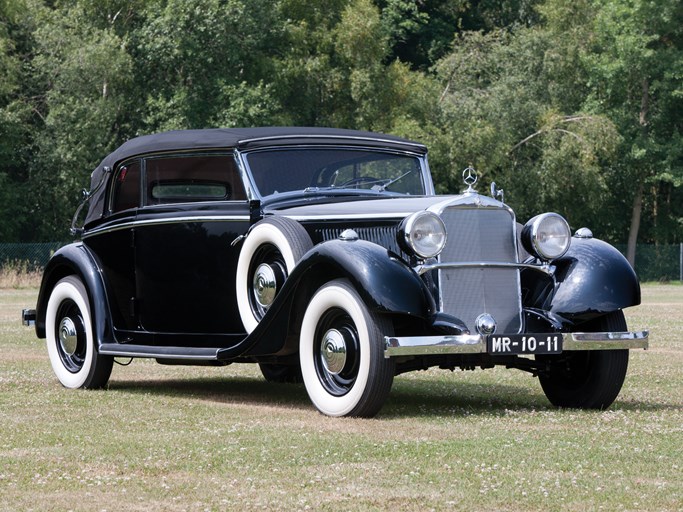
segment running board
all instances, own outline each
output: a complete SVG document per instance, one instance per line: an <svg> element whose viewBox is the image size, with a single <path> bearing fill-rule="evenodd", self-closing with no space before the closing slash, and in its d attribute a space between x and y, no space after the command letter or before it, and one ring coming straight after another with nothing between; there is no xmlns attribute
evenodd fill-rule
<svg viewBox="0 0 683 512"><path fill-rule="evenodd" d="M118 357L170 359L190 360L199 361L209 361L218 359L217 355L219 348L199 348L155 346L127 344L109 343L100 344L99 351L100 354Z"/></svg>

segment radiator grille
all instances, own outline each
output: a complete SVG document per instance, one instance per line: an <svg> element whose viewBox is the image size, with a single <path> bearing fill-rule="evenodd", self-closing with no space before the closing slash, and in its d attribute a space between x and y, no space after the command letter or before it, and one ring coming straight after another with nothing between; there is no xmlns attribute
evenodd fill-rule
<svg viewBox="0 0 683 512"><path fill-rule="evenodd" d="M439 269L440 304L442 311L461 319L475 333L474 324L476 317L483 313L490 313L497 322L497 333L517 333L522 329L519 269L495 268ZM442 218L447 228L448 236L447 246L439 257L441 263L466 262L517 262L517 254L515 248L515 224L510 212L501 208L464 208L452 207L442 211Z"/></svg>
<svg viewBox="0 0 683 512"><path fill-rule="evenodd" d="M394 226L362 227L353 227L353 229L358 235L360 239L372 242L384 247L407 260L408 256L402 251L398 245L397 238L398 227ZM322 241L332 240L338 238L345 228L323 228L315 231Z"/></svg>

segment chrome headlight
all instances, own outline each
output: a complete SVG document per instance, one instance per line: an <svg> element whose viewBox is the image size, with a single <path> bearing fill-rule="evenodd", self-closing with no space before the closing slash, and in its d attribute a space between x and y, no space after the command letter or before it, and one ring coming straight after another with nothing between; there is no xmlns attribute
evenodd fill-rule
<svg viewBox="0 0 683 512"><path fill-rule="evenodd" d="M525 249L530 253L545 261L556 259L564 255L568 249L570 244L571 238L570 230L567 222L563 217L555 213L546 213L537 216L529 220L523 228L521 236L522 243Z"/></svg>
<svg viewBox="0 0 683 512"><path fill-rule="evenodd" d="M447 236L445 225L439 216L429 211L421 211L413 214L403 220L399 229L398 241L403 249L422 258L432 258L438 255L443 249L446 243Z"/></svg>

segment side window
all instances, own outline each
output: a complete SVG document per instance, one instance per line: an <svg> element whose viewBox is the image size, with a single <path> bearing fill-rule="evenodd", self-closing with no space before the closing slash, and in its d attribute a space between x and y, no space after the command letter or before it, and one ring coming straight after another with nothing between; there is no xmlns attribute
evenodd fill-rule
<svg viewBox="0 0 683 512"><path fill-rule="evenodd" d="M138 207L140 203L140 161L136 160L125 164L119 167L116 172L112 192L112 199L110 208L112 213L115 213L129 209Z"/></svg>
<svg viewBox="0 0 683 512"><path fill-rule="evenodd" d="M232 155L188 155L168 157L154 157L146 160L146 204L150 205L201 201L246 200L246 194Z"/></svg>

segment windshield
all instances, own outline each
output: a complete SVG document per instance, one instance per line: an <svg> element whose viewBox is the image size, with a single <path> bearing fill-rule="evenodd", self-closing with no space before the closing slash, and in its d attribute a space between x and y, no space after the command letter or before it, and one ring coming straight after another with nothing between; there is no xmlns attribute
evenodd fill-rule
<svg viewBox="0 0 683 512"><path fill-rule="evenodd" d="M371 191L375 193L391 193L407 195L425 195L425 189L420 158L412 155L384 152L373 150L346 148L299 148L287 149L279 148L275 150L254 151L244 155L259 194L263 197L290 192L314 193L336 191Z"/></svg>

